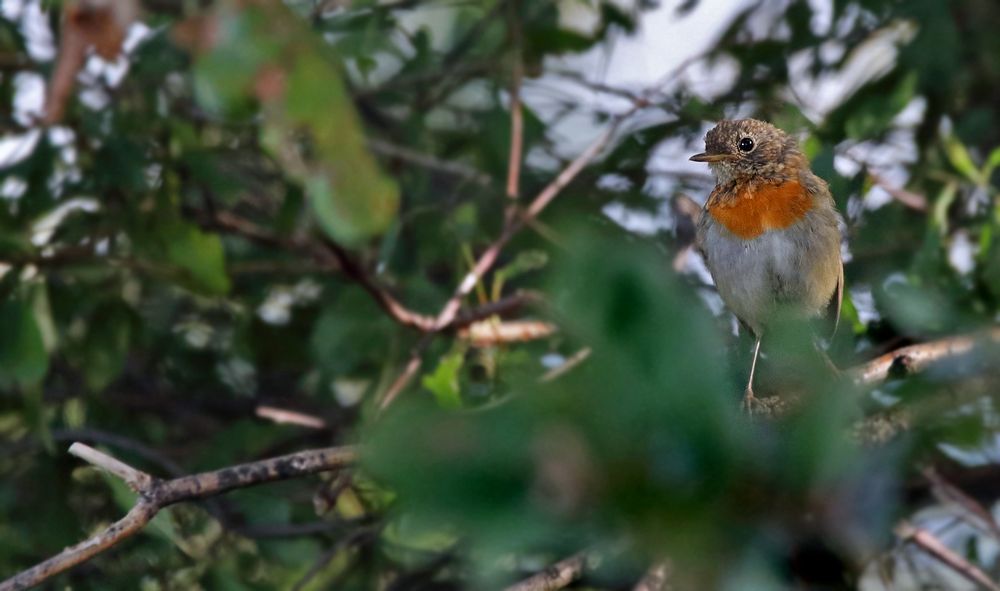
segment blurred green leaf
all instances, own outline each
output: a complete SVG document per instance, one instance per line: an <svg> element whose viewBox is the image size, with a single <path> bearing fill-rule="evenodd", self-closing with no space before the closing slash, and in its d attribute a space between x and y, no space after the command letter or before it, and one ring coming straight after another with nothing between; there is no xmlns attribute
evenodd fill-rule
<svg viewBox="0 0 1000 591"><path fill-rule="evenodd" d="M457 408L462 405L458 374L464 362L465 351L459 347L441 358L433 372L426 375L422 379L423 386L432 392L440 405L444 408Z"/></svg>
<svg viewBox="0 0 1000 591"><path fill-rule="evenodd" d="M181 283L195 290L211 295L222 295L229 291L230 283L225 267L225 254L219 235L204 232L191 225L179 223L169 225L161 224L164 233L160 238L166 242L166 259L179 267L181 272L180 279Z"/></svg>
<svg viewBox="0 0 1000 591"><path fill-rule="evenodd" d="M49 360L32 306L16 295L0 303L0 342L0 381L25 385L38 383L47 373Z"/></svg>
<svg viewBox="0 0 1000 591"><path fill-rule="evenodd" d="M113 381L123 371L131 340L133 318L129 309L119 301L109 301L95 310L90 316L87 335L81 349L82 358L81 367L87 387L93 391L100 391Z"/></svg>
<svg viewBox="0 0 1000 591"><path fill-rule="evenodd" d="M995 147L989 154L984 165L981 175L983 182L989 182L995 169L1000 165L1000 147Z"/></svg>
<svg viewBox="0 0 1000 591"><path fill-rule="evenodd" d="M509 280L523 274L542 269L548 264L548 256L544 251L530 250L518 253L514 260L496 270L494 274L491 297L494 301L499 300L502 294L505 283Z"/></svg>
<svg viewBox="0 0 1000 591"><path fill-rule="evenodd" d="M979 168L976 166L966 148L959 138L953 135L949 135L945 141L945 146L947 157L954 168L967 179L971 182L979 184L983 181Z"/></svg>
<svg viewBox="0 0 1000 591"><path fill-rule="evenodd" d="M381 173L366 147L362 127L330 51L304 22L281 3L257 3L238 10L219 9L220 35L216 46L200 59L199 74L202 101L211 109L242 103L253 97L263 104L264 119L261 131L261 142L284 167L286 174L300 182L305 189L321 226L335 240L356 244L385 230L395 217L399 196L395 183Z"/></svg>

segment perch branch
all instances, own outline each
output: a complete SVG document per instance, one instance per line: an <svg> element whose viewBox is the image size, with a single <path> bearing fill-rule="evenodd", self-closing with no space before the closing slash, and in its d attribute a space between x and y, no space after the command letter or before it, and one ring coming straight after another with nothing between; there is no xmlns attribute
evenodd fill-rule
<svg viewBox="0 0 1000 591"><path fill-rule="evenodd" d="M161 509L175 503L210 497L230 490L342 468L353 463L357 456L356 448L349 446L314 449L229 467L214 471L180 477L170 480L157 479L89 446L76 442L70 448L70 453L125 480L139 495L135 505L123 518L91 537L0 583L0 591L17 591L29 588L90 559L143 529Z"/></svg>
<svg viewBox="0 0 1000 591"><path fill-rule="evenodd" d="M907 375L919 372L936 362L946 359L955 358L967 355L982 347L1000 346L1000 327L993 328L971 335L956 336L904 347L885 354L850 370L849 374L857 385L872 385L880 383L895 375Z"/></svg>

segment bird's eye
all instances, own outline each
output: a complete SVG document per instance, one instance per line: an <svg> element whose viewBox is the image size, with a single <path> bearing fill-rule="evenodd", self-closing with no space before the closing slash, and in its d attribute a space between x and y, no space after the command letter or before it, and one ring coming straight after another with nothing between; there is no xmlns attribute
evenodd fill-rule
<svg viewBox="0 0 1000 591"><path fill-rule="evenodd" d="M752 151L755 145L753 140L748 137L744 137L739 141L738 146L739 150L746 153Z"/></svg>

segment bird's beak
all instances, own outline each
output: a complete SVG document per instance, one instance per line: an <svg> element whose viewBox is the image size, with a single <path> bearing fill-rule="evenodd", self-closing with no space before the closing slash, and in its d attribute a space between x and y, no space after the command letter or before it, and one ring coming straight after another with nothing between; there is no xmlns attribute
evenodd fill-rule
<svg viewBox="0 0 1000 591"><path fill-rule="evenodd" d="M692 155L689 160L697 162L705 162L709 163L722 161L731 159L734 155L723 153L709 153L706 152Z"/></svg>

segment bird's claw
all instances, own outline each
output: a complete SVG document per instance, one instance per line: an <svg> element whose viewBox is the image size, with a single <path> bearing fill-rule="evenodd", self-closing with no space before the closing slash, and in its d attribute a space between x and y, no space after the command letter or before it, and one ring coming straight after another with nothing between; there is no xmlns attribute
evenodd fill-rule
<svg viewBox="0 0 1000 591"><path fill-rule="evenodd" d="M747 416L752 418L754 415L754 406L759 406L762 404L754 395L752 390L749 386L745 391L740 405L741 409Z"/></svg>

